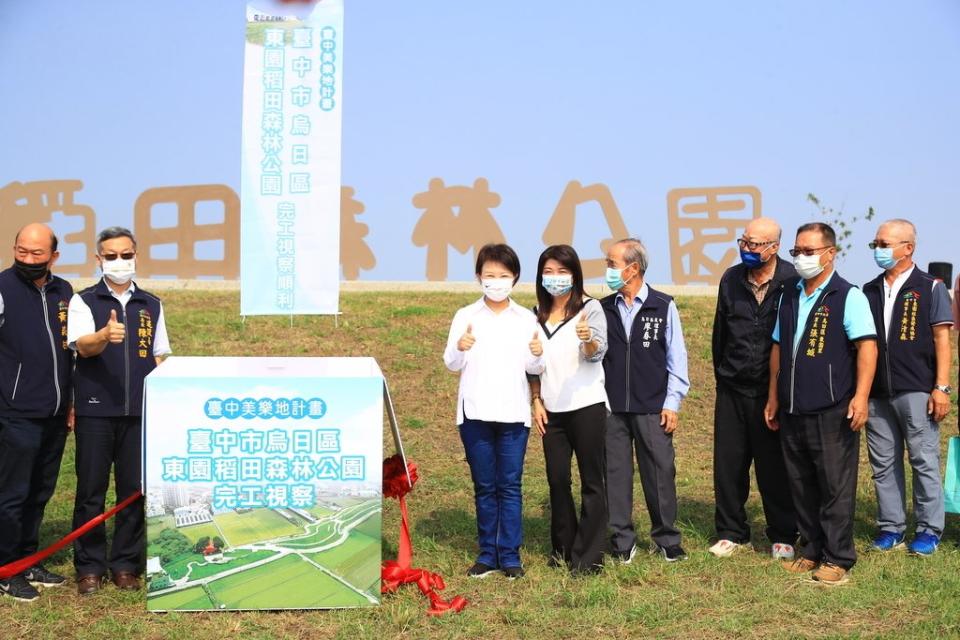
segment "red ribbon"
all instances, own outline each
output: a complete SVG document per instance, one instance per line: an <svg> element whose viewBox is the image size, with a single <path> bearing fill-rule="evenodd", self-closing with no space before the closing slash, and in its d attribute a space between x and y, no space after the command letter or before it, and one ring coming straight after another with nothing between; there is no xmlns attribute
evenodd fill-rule
<svg viewBox="0 0 960 640"><path fill-rule="evenodd" d="M117 513L131 504L143 495L137 491L105 513L97 516L52 545L27 557L0 567L0 580L4 580L21 573L34 566L99 525L106 522Z"/></svg>
<svg viewBox="0 0 960 640"><path fill-rule="evenodd" d="M394 455L384 461L383 474L383 486L384 496L398 499L401 513L400 533L397 560L383 561L381 575L382 581L381 592L387 594L397 591L401 585L415 583L423 595L430 599L429 615L437 616L451 611L460 612L469 602L462 596L456 596L448 601L442 598L436 591L445 589L445 583L442 576L423 569L411 568L413 551L410 535L406 496L418 480L417 465L410 461L405 468L401 456Z"/></svg>

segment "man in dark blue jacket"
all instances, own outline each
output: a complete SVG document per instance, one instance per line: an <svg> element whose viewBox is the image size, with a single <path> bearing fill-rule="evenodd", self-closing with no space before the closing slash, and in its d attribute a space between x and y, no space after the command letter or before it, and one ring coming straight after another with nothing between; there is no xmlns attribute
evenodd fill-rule
<svg viewBox="0 0 960 640"><path fill-rule="evenodd" d="M780 430L784 459L797 516L799 532L804 542L796 559L783 565L788 571L801 574L811 572L813 580L829 587L845 583L857 557L853 537L860 436L868 415L868 400L877 361L876 331L868 303L862 292L835 273L834 262L837 251L835 232L829 225L817 222L800 226L791 254L799 277L785 285L773 334L768 399L764 414L769 429Z"/></svg>
<svg viewBox="0 0 960 640"><path fill-rule="evenodd" d="M135 286L136 242L131 232L121 227L111 227L98 234L96 257L104 277L95 285L74 296L69 305L69 344L78 354L75 378L77 491L74 512L74 527L79 526L103 512L110 471L114 467L117 501L123 500L141 489L141 420L144 379L170 351L160 299ZM74 559L79 595L91 595L99 590L109 568L114 583L119 589L134 590L140 589L139 576L144 560L144 517L142 501L137 501L116 515L114 535L108 561L105 526L101 525L75 542Z"/></svg>
<svg viewBox="0 0 960 640"><path fill-rule="evenodd" d="M916 535L909 545L909 552L922 556L932 555L937 549L945 523L944 494L940 471L940 424L950 407L950 371L952 356L949 332L953 321L949 294L943 282L917 268L912 259L916 245L916 229L908 220L896 219L881 224L871 245L877 265L885 271L864 286L878 331L879 363L871 395L867 440L878 504L878 532L873 545L876 550L887 551L904 547L906 527L904 449L905 443L913 475L913 495Z"/></svg>
<svg viewBox="0 0 960 640"><path fill-rule="evenodd" d="M45 507L55 488L68 429L68 420L73 356L67 347L67 310L72 291L70 284L50 272L58 257L57 238L48 226L41 224L30 224L20 230L14 243L14 265L0 273L0 566L30 555L38 550L39 531ZM38 565L19 575L0 581L0 594L22 601L31 601L40 596L36 586L59 586L65 579Z"/></svg>
<svg viewBox="0 0 960 640"><path fill-rule="evenodd" d="M750 488L750 467L753 462L767 525L766 534L772 545L771 554L774 559L793 560L797 535L796 516L787 480L779 434L767 428L763 416L769 383L769 356L772 345L771 336L785 282L797 276L794 266L778 257L781 235L780 226L771 218L757 218L748 224L739 243L742 262L729 268L721 279L713 328L712 350L716 385L714 452L715 525L718 541L708 550L716 557L728 557L741 549L750 547L750 529L745 508Z"/></svg>
<svg viewBox="0 0 960 640"><path fill-rule="evenodd" d="M676 305L671 297L648 286L644 281L648 260L646 249L638 239L624 239L612 245L607 254L607 285L616 292L600 301L606 315L608 334L608 349L603 361L606 390L611 412L607 420L606 446L608 506L612 555L624 563L629 563L637 552L636 537L632 519L633 497L633 458L634 452L651 523L652 551L670 563L687 557L681 545L681 535L675 524L677 509L675 457L673 433L677 427L680 405L689 389L686 352L680 320Z"/></svg>

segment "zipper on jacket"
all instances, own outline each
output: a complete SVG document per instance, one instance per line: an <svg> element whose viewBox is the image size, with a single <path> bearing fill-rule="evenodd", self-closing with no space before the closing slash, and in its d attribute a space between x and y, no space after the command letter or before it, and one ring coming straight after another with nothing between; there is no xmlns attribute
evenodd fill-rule
<svg viewBox="0 0 960 640"><path fill-rule="evenodd" d="M46 329L48 334L54 366L54 384L56 392L56 406L53 415L58 413L62 401L61 390L59 382L59 367L54 336L50 324L49 310L47 304L44 286L40 288L40 292Z"/></svg>
<svg viewBox="0 0 960 640"><path fill-rule="evenodd" d="M631 351L632 329L627 335L627 342L626 340L627 347L626 351L627 355L626 363L625 388L625 412L629 413L630 409L630 381L631 359Z"/></svg>
<svg viewBox="0 0 960 640"><path fill-rule="evenodd" d="M12 393L11 400L15 400L22 368L22 362L18 363L18 367L14 385Z"/></svg>
<svg viewBox="0 0 960 640"><path fill-rule="evenodd" d="M830 392L831 402L836 402L835 398L833 381L832 376L832 364L828 364L828 377Z"/></svg>

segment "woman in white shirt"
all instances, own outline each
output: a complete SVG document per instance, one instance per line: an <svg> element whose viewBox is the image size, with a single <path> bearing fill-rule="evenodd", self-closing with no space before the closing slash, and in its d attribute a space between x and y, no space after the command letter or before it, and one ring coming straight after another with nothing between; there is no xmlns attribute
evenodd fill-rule
<svg viewBox="0 0 960 640"><path fill-rule="evenodd" d="M529 387L526 376L540 374L543 369L543 349L534 315L511 300L509 296L520 275L520 262L512 248L503 244L487 244L478 252L475 272L485 294L481 299L457 311L453 319L443 360L450 371L460 372L457 412L457 421L474 485L477 520L479 555L467 575L480 578L500 570L511 580L524 575L519 553L522 536L521 477L531 421Z"/></svg>
<svg viewBox="0 0 960 640"><path fill-rule="evenodd" d="M541 375L538 395L536 382L533 403L534 421L542 437L550 495L551 519L552 567L565 562L573 574L596 572L602 567L607 538L607 510L605 484L605 438L607 407L602 360L607 348L605 315L598 301L585 295L580 260L574 249L567 245L554 245L544 250L539 260L537 290L537 319L546 337L544 344L545 369ZM571 454L576 455L581 484L581 511L578 519L571 489Z"/></svg>

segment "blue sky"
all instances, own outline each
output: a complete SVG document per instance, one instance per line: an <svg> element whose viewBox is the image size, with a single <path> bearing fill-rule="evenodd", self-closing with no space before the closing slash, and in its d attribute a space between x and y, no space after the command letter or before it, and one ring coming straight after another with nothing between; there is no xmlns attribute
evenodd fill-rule
<svg viewBox="0 0 960 640"><path fill-rule="evenodd" d="M362 279L424 279L425 250L409 239L420 213L410 201L436 175L449 184L468 184L484 176L503 201L492 213L522 258L526 281L543 246L541 234L568 180L608 184L631 233L644 238L651 250L650 282L670 281L666 215L666 192L677 187L755 185L763 193L763 209L790 229L816 216L804 195L813 190L827 203L854 214L874 205L880 218L907 216L919 224L919 262L955 259L953 235L960 201L960 82L960 4L954 0L811 2L614 1L595 3L545 1L464 3L434 0L410 3L345 0L343 177L367 208L360 220L371 227L367 238L379 264ZM5 83L0 109L0 182L79 177L86 185L78 200L96 208L99 226L131 223L133 203L144 189L164 185L224 183L239 191L244 1L139 3L6 0L0 4L0 74ZM588 258L605 232L597 211L585 206L578 217L575 246ZM854 236L859 248L840 267L854 282L868 279L876 270L865 247L873 228L863 228ZM450 251L450 280L465 280L472 276L471 256Z"/></svg>

